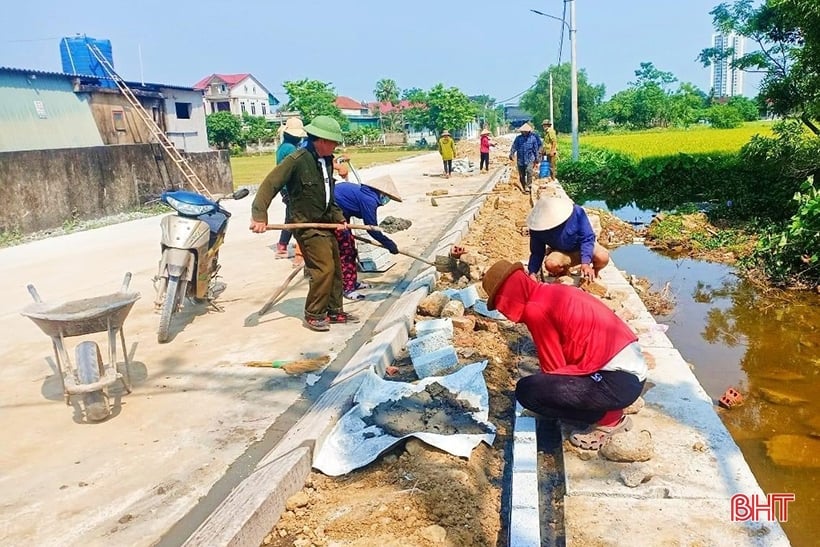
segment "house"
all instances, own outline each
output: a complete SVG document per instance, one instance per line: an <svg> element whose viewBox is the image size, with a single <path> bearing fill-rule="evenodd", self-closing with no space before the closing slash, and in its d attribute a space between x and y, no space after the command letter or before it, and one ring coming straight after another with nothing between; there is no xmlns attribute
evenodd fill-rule
<svg viewBox="0 0 820 547"><path fill-rule="evenodd" d="M195 84L192 88L204 91L204 99L206 106L206 114L227 111L235 115L240 116L245 113L254 116L261 116L271 120L275 119L274 110L279 102L251 73L241 73L239 74L213 74L204 78Z"/></svg>
<svg viewBox="0 0 820 547"><path fill-rule="evenodd" d="M0 132L0 151L39 150L153 142L149 129L118 89L109 85L111 81L99 77L7 67L0 67L0 122L5 131ZM188 152L201 152L209 150L201 92L191 88L164 84L125 82L145 110L178 148Z"/></svg>
<svg viewBox="0 0 820 547"><path fill-rule="evenodd" d="M367 104L345 96L336 96L335 104L341 111L342 115L346 117L350 124L350 129L365 127L380 128L379 117L371 111Z"/></svg>

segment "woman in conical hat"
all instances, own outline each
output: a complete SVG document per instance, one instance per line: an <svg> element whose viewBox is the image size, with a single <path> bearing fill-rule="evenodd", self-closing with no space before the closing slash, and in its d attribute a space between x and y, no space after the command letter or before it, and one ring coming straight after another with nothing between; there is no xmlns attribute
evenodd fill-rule
<svg viewBox="0 0 820 547"><path fill-rule="evenodd" d="M488 172L489 168L490 148L496 145L490 140L490 131L486 128L480 132L480 172L483 171Z"/></svg>
<svg viewBox="0 0 820 547"><path fill-rule="evenodd" d="M378 225L377 208L392 201L402 202L402 200L394 181L388 174L359 184L348 182L339 182L335 185L334 198L349 223L351 217L361 218L366 225ZM336 235L339 245L344 297L350 300L360 300L366 297L358 290L369 288L368 284L357 282L357 254L355 242L351 231L337 231ZM382 232L376 231L368 231L369 235L392 254L398 254L397 244Z"/></svg>

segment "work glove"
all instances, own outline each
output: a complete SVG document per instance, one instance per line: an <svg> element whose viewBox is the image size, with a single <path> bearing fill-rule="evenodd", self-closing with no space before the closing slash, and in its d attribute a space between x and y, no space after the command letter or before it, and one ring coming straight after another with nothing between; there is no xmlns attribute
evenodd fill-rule
<svg viewBox="0 0 820 547"><path fill-rule="evenodd" d="M391 241L385 243L385 247L390 253L395 255L399 253L399 250L395 242Z"/></svg>

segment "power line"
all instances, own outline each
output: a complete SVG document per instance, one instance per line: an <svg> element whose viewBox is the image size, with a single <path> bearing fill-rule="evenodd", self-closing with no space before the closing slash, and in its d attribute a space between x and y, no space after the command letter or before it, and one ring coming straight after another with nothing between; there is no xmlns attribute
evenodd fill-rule
<svg viewBox="0 0 820 547"><path fill-rule="evenodd" d="M566 22L566 18L567 2L568 1L564 0L563 7L561 34L559 43L559 47L558 64L560 66L562 59L562 54L563 44L565 32Z"/></svg>

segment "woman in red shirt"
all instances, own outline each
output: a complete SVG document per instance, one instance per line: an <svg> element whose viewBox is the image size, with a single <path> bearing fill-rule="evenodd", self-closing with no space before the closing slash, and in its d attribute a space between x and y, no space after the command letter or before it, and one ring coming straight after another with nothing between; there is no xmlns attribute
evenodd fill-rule
<svg viewBox="0 0 820 547"><path fill-rule="evenodd" d="M480 172L484 171L488 172L489 168L489 155L491 146L492 147L496 145L490 141L490 131L486 128L480 132Z"/></svg>
<svg viewBox="0 0 820 547"><path fill-rule="evenodd" d="M573 444L582 448L595 450L603 446L613 434L631 429L631 419L622 412L641 395L647 370L637 338L627 325L599 300L574 286L539 283L528 276L522 264L501 260L488 269L483 280L483 286L488 295L488 309L496 309L513 322L525 324L532 335L541 369L540 373L521 378L516 385L516 399L526 408L543 416L591 424L587 429L575 431L569 439Z"/></svg>

